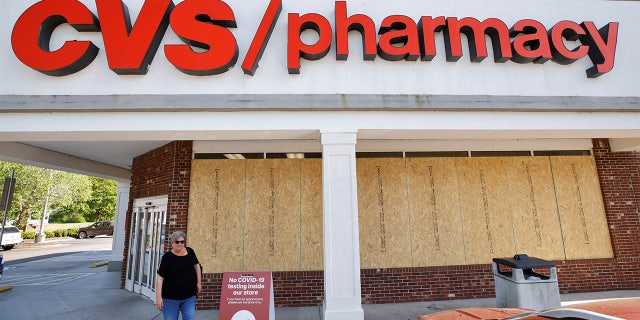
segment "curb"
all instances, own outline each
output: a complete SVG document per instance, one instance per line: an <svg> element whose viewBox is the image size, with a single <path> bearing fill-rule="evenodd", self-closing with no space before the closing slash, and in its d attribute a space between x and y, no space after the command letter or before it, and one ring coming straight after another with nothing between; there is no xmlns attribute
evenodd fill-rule
<svg viewBox="0 0 640 320"><path fill-rule="evenodd" d="M0 289L0 293L12 290L13 289L12 287L7 285L8 286L1 286Z"/></svg>
<svg viewBox="0 0 640 320"><path fill-rule="evenodd" d="M107 261L104 261L100 262L94 263L89 266L92 268L101 267L107 265L108 265L109 262Z"/></svg>
<svg viewBox="0 0 640 320"><path fill-rule="evenodd" d="M69 237L59 237L57 238L48 238L44 241L46 242L39 243L35 243L33 239L26 239L21 243L16 246L26 247L43 246L51 245L55 245L61 242L72 240L74 240L77 238Z"/></svg>

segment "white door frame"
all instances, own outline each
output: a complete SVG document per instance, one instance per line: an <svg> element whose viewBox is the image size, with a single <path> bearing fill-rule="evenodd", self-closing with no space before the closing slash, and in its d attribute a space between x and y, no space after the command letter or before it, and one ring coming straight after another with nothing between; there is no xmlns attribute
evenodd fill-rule
<svg viewBox="0 0 640 320"><path fill-rule="evenodd" d="M165 227L168 198L168 196L164 196L136 199L134 202L131 219L131 223L128 258L127 263L125 286L127 290L143 294L153 300L155 300L155 291L156 271L164 251Z"/></svg>

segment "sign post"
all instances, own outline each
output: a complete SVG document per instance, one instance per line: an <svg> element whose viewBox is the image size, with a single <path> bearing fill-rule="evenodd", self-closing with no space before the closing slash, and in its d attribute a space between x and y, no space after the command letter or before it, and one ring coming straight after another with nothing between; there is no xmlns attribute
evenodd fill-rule
<svg viewBox="0 0 640 320"><path fill-rule="evenodd" d="M2 197L0 201L0 205L2 206L3 210L2 228L0 231L0 244L3 237L4 229L6 222L6 218L12 202L13 193L15 188L14 170L12 169L11 173L11 177L6 177L2 193Z"/></svg>
<svg viewBox="0 0 640 320"><path fill-rule="evenodd" d="M269 271L260 271L256 272L225 272L223 276L219 316L219 320L275 320L275 313L272 280L272 273Z"/></svg>

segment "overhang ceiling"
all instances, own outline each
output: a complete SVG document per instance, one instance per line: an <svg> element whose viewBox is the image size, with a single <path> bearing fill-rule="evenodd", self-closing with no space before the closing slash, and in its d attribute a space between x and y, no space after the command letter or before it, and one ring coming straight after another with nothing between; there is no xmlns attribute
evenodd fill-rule
<svg viewBox="0 0 640 320"><path fill-rule="evenodd" d="M0 160L53 168L61 170L121 180L129 180L133 158L167 144L174 140L135 140L133 141L40 141L0 142ZM359 135L357 150L379 152L391 151L464 150L503 150L590 149L590 139L579 138L561 139L538 139L534 137L527 139L506 139L462 140L440 136L436 139L425 140L423 135L410 134L411 139L398 139L398 132L369 132ZM302 134L297 136L304 139L282 139L270 140L196 140L200 149L194 152L244 153L255 152L321 152L321 145L319 139L310 139L309 134ZM625 139L610 139L613 151L640 151L640 139ZM265 138L270 135L262 133L261 137ZM182 140L191 140L189 136Z"/></svg>
<svg viewBox="0 0 640 320"><path fill-rule="evenodd" d="M640 115L636 113L533 113L461 112L457 113L413 112L270 112L166 113L64 113L42 114L38 113L4 114L0 119L0 160L22 163L121 180L130 180L130 170L134 158L173 141L194 141L194 151L208 153L273 153L322 152L321 132L357 132L356 152L418 151L467 151L590 150L592 138L608 138L613 151L640 151Z"/></svg>

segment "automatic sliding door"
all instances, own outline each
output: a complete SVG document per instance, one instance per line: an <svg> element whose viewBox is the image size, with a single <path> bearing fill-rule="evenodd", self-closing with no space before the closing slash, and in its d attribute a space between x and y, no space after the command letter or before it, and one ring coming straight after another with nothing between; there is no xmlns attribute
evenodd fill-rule
<svg viewBox="0 0 640 320"><path fill-rule="evenodd" d="M165 228L167 201L167 197L162 198L142 199L134 201L134 206L131 223L129 247L129 251L125 289L142 294L153 300L155 299L155 291L156 271L164 250Z"/></svg>

